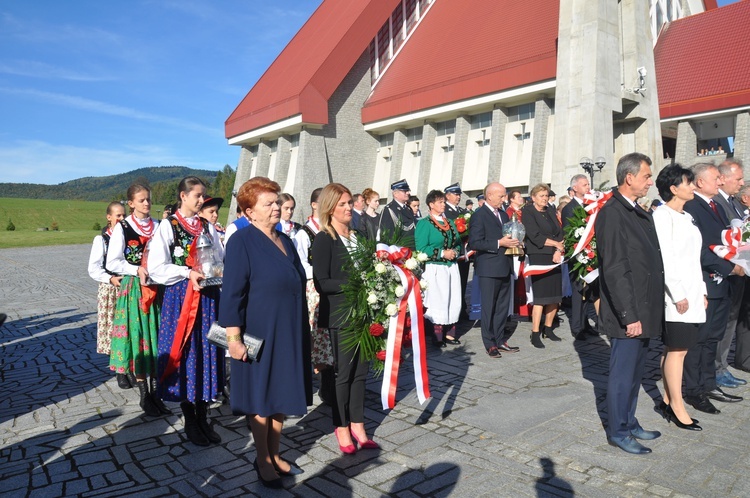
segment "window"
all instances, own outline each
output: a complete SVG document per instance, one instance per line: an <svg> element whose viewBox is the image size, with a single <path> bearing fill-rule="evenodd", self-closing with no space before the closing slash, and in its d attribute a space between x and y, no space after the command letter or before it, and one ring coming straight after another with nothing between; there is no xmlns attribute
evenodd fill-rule
<svg viewBox="0 0 750 498"><path fill-rule="evenodd" d="M416 22L417 19L416 14L416 0L406 0L405 5L406 31L409 32Z"/></svg>
<svg viewBox="0 0 750 498"><path fill-rule="evenodd" d="M508 108L508 122L520 121L529 119L533 119L535 115L535 103L530 103Z"/></svg>
<svg viewBox="0 0 750 498"><path fill-rule="evenodd" d="M386 66L391 57L390 50L390 19L388 19L380 29L377 35L376 42L377 44L378 56L380 71Z"/></svg>
<svg viewBox="0 0 750 498"><path fill-rule="evenodd" d="M423 138L423 130L422 126L417 128L413 128L406 130L406 142L421 141Z"/></svg>
<svg viewBox="0 0 750 498"><path fill-rule="evenodd" d="M381 135L380 138L380 146L383 147L388 147L393 145L394 138L394 134L392 133L388 133L390 134Z"/></svg>
<svg viewBox="0 0 750 498"><path fill-rule="evenodd" d="M446 121L437 123L436 126L437 136L441 136L448 135L455 133L456 121L454 118L454 120Z"/></svg>
<svg viewBox="0 0 750 498"><path fill-rule="evenodd" d="M530 139L530 132L526 132L526 123L522 123L521 126L522 126L521 133L518 133L514 135L518 141L523 141L529 139Z"/></svg>
<svg viewBox="0 0 750 498"><path fill-rule="evenodd" d="M400 47L403 42L405 38L404 28L403 23L403 7L400 3L395 9L391 15L392 25L393 47L394 53Z"/></svg>
<svg viewBox="0 0 750 498"><path fill-rule="evenodd" d="M471 116L470 119L471 125L471 129L487 128L492 126L492 112L488 112L480 114Z"/></svg>
<svg viewBox="0 0 750 498"><path fill-rule="evenodd" d="M299 147L300 138L300 134L295 134L290 137L290 148Z"/></svg>
<svg viewBox="0 0 750 498"><path fill-rule="evenodd" d="M274 153L277 152L278 144L278 140L275 140L269 143L270 153Z"/></svg>

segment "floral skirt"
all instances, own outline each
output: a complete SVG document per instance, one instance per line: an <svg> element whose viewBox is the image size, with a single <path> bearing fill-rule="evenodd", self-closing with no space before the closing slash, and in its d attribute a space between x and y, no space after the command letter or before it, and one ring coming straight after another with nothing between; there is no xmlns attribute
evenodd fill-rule
<svg viewBox="0 0 750 498"><path fill-rule="evenodd" d="M104 354L109 356L111 352L111 338L118 288L110 283L100 283L98 288L97 303L98 318L97 323L97 344L96 349L97 353Z"/></svg>
<svg viewBox="0 0 750 498"><path fill-rule="evenodd" d="M177 326L188 285L193 285L188 279L165 288L161 311L158 347L159 355L158 359L159 395L164 401L210 401L218 398L225 384L225 366L224 351L208 342L207 335L211 325L216 319L220 293L218 287L207 287L201 291L198 310L193 328L183 348L179 366L175 372L162 381L161 378L166 368L176 333Z"/></svg>
<svg viewBox="0 0 750 498"><path fill-rule="evenodd" d="M311 361L313 366L317 367L325 365L329 366L333 366L334 362L333 354L329 330L324 328L317 328L319 309L319 302L320 298L315 288L313 280L309 279L306 284L306 294L308 306L309 322L311 333Z"/></svg>
<svg viewBox="0 0 750 498"><path fill-rule="evenodd" d="M157 336L159 325L159 309L155 302L150 307L148 313L144 313L140 306L141 292L140 279L135 276L123 276L117 299L113 323L110 360L110 369L118 373L126 373L131 372L137 376L156 374Z"/></svg>

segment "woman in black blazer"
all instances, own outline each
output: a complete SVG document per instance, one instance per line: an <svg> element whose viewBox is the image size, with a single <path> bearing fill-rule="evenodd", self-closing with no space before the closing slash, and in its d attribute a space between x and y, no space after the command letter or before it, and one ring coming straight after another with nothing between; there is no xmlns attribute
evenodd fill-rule
<svg viewBox="0 0 750 498"><path fill-rule="evenodd" d="M352 206L351 192L342 184L332 183L323 189L318 200L321 231L315 238L311 248L314 283L320 295L318 327L329 329L334 355L336 382L336 401L332 410L336 437L341 451L347 455L357 452L352 437L358 441L362 449L378 448L378 444L367 437L364 425L364 411L365 385L369 364L361 359L358 348L350 349L341 344L340 332L345 325L346 312L342 308L344 301L342 286L347 282L348 276L344 270L350 257L349 252L355 247L357 235L350 227Z"/></svg>
<svg viewBox="0 0 750 498"><path fill-rule="evenodd" d="M523 223L526 229L526 251L531 265L551 265L561 262L564 250L562 229L557 217L556 210L548 205L549 187L545 184L539 184L531 189L532 204L525 206L522 210ZM562 297L562 279L560 266L544 274L531 277L533 296L532 323L531 343L537 348L545 348L541 336L554 341L562 340L552 332L552 324ZM544 326L540 324L544 314Z"/></svg>

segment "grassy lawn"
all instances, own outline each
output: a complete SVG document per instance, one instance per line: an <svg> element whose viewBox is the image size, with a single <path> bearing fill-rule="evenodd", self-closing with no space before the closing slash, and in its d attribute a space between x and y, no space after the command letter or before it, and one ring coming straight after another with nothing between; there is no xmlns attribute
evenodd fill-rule
<svg viewBox="0 0 750 498"><path fill-rule="evenodd" d="M0 248L41 246L90 243L98 232L93 230L93 224L98 223L102 226L106 226L106 202L99 202L35 199L0 198ZM10 220L16 226L15 232L5 230ZM59 231L52 231L53 223L57 223ZM37 228L49 227L50 231L37 231Z"/></svg>

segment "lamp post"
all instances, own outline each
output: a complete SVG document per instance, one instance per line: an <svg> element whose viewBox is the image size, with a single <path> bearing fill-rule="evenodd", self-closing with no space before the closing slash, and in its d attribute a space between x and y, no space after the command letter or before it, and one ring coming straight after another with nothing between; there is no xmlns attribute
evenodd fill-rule
<svg viewBox="0 0 750 498"><path fill-rule="evenodd" d="M606 160L601 156L596 158L596 160L592 162L591 158L584 157L579 160L579 163L584 170L584 171L588 173L590 177L591 187L593 190L594 186L594 175L597 170L600 172L606 164Z"/></svg>

